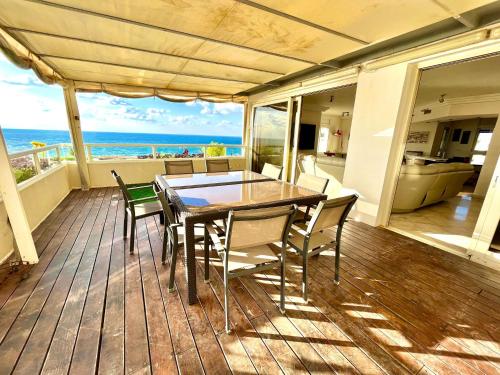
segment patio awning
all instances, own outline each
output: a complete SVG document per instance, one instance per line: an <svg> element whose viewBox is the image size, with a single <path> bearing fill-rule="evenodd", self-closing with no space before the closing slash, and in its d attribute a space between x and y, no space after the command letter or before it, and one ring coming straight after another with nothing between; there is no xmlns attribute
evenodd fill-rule
<svg viewBox="0 0 500 375"><path fill-rule="evenodd" d="M94 90L137 97L156 95L179 100L187 100L198 97L214 100L242 100L237 94L261 85L273 86L272 81L317 65L328 65L327 61L452 17L494 1L490 0L387 0L380 1L322 0L296 0L292 1L272 0L150 0L146 1L126 0L2 0L0 7L0 26L12 39L4 36L1 41L2 48L8 48L25 63L28 59L46 82L72 80L78 90ZM29 50L25 57L15 41Z"/></svg>

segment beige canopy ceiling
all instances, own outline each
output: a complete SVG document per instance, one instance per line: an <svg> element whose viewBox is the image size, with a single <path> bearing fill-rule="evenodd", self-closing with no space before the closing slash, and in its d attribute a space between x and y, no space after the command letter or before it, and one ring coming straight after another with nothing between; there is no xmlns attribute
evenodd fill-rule
<svg viewBox="0 0 500 375"><path fill-rule="evenodd" d="M77 89L98 90L107 87L130 87L122 90L134 96L132 87L141 88L137 95L155 93L159 90L225 99L263 84L272 87L273 80L326 62L338 57L460 14L495 1L489 0L306 0L146 0L0 0L0 27L40 59L32 64L43 66L39 71L52 72L56 79L73 80ZM8 38L3 38L2 44L9 44Z"/></svg>

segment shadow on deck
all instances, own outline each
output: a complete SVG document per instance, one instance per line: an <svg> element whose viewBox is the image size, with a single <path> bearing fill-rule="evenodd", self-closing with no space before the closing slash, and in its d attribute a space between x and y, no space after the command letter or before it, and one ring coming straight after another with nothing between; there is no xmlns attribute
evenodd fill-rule
<svg viewBox="0 0 500 375"><path fill-rule="evenodd" d="M199 256L199 304L187 305L183 262L179 261L176 280L177 292L167 293L168 265L161 265L162 228L158 220L149 218L138 221L136 253L130 256L123 237L123 201L115 188L72 192L33 233L41 261L32 268L28 278L21 281L21 272L0 275L0 373L89 373L155 372L168 374L178 371L193 373L303 373L312 372L390 374L412 373L491 374L500 372L500 273L388 231L353 222L347 224L343 236L340 286L333 284L334 254L326 252L310 261L310 303L304 304L300 296L301 271L298 258L290 254L287 265L287 315L280 315L277 306L279 296L277 273L268 273L232 281L230 309L234 326L232 335L224 334L223 293L220 265L213 256L210 285L202 282L203 256Z"/></svg>

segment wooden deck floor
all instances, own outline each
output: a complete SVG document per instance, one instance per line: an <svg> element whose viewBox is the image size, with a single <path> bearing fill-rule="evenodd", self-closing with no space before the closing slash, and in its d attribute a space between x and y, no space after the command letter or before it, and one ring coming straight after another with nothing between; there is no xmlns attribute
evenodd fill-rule
<svg viewBox="0 0 500 375"><path fill-rule="evenodd" d="M179 262L176 280L179 293L168 293L166 285L169 265L161 266L161 225L153 218L139 221L137 252L130 256L122 237L123 202L114 188L87 191L73 191L33 234L41 259L24 281L20 272L0 276L0 374L71 373L81 374L158 373L260 373L322 373L405 374L489 374L500 373L500 273L387 231L356 223L347 223L343 240L340 286L333 285L333 254L325 253L310 262L310 303L304 305L299 293L300 270L293 255L288 258L287 316L282 316L277 309L278 293L276 274L270 273L233 281L230 313L236 326L231 336L223 332L222 285L220 269L214 257L210 285L202 282L202 257L199 261L199 304L187 305L183 262Z"/></svg>

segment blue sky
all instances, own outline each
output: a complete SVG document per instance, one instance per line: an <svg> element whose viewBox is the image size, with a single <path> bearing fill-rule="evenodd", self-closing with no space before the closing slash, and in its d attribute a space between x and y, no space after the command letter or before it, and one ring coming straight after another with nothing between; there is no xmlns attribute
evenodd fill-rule
<svg viewBox="0 0 500 375"><path fill-rule="evenodd" d="M186 103L172 103L157 98L135 99L127 99L115 97L105 94L78 93L77 97L79 106L82 129L86 131L95 131L141 133L181 134L242 136L242 105L233 103L210 103L201 101ZM47 85L40 81L32 71L19 69L0 54L0 96L2 100L2 109L0 113L0 124L3 128L68 130L67 120L62 89L59 85Z"/></svg>

